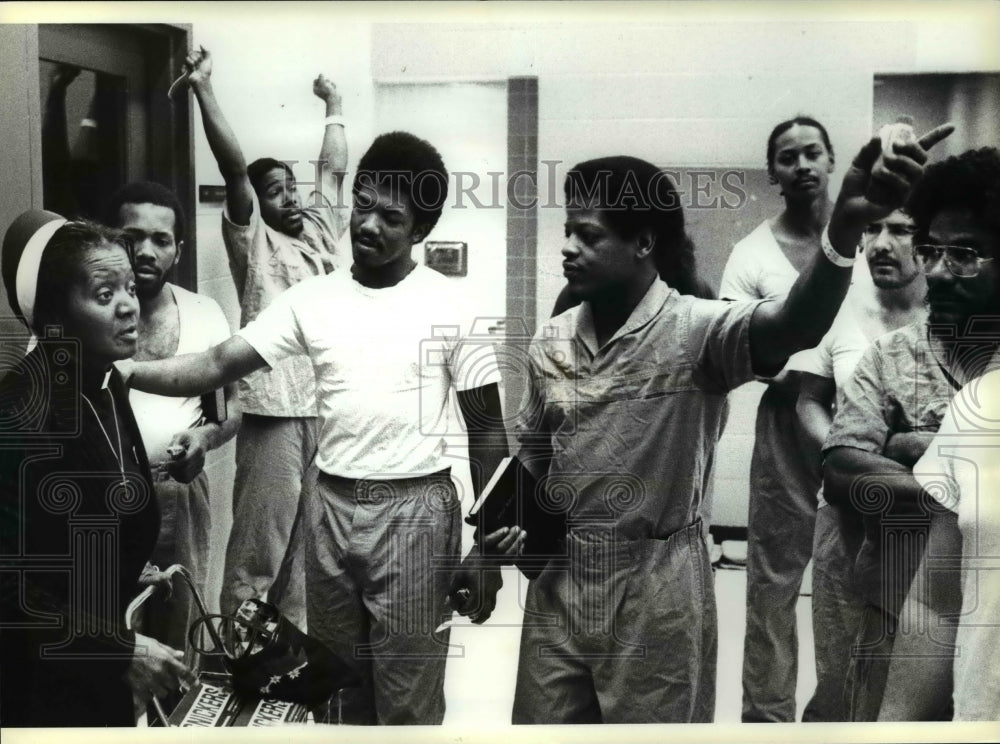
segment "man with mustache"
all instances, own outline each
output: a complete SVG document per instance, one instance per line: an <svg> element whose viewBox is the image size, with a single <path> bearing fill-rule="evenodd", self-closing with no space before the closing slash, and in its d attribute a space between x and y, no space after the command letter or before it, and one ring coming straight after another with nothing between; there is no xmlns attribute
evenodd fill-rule
<svg viewBox="0 0 1000 744"><path fill-rule="evenodd" d="M800 425L794 433L801 443L801 457L820 475L822 470L821 451L831 424L836 394L843 389L864 352L875 339L894 330L926 319L925 307L926 283L913 257L912 238L915 227L912 218L902 209L868 225L860 242L868 271L855 276L852 286L831 329L816 348L787 366L801 374L797 411ZM812 612L817 684L815 692L803 711L802 721L847 721L843 693L851 649L865 605L853 580L853 561L863 536L859 515L828 505L820 491L813 542Z"/></svg>
<svg viewBox="0 0 1000 744"><path fill-rule="evenodd" d="M815 495L819 487L819 471L800 458L795 431L799 374L784 370L759 379L767 385L757 409L748 494L746 627L743 651L742 695L742 722L790 722L796 719L795 695L798 653L795 609L804 572L810 558L816 508ZM833 205L829 195L829 179L835 168L834 149L825 125L811 117L797 116L775 125L767 141L766 158L769 181L780 188L785 207L779 215L765 221L734 246L721 280L719 297L732 300L777 299L786 296L814 253L814 243L829 220Z"/></svg>
<svg viewBox="0 0 1000 744"><path fill-rule="evenodd" d="M851 720L876 720L881 703L904 598L922 558L933 513L928 496L911 471L930 443L954 394L967 382L998 366L996 323L1000 313L1000 273L995 261L1000 233L995 210L1000 154L992 147L956 156L929 167L908 201L907 210L916 222L914 258L927 280L928 320L902 328L876 341L860 361L844 391L825 446L824 495L831 504L862 514L865 536L855 563L855 576L866 603L849 670L847 693ZM922 712L925 718L950 718L950 698Z"/></svg>
<svg viewBox="0 0 1000 744"><path fill-rule="evenodd" d="M160 533L150 562L163 567L179 562L190 570L197 586L204 593L208 570L210 529L209 484L204 468L206 454L234 437L241 421L235 402L235 387L225 386L228 416L215 411L214 395L173 398L132 391L129 398L148 454L161 515ZM183 209L173 192L156 182L133 182L121 188L111 199L106 222L123 230L132 241L136 292L140 306L138 349L134 358L148 360L168 358L177 354L204 350L229 337L229 325L220 307L213 299L193 293L167 281L182 252L185 223ZM194 617L194 602L188 590L181 588L164 604L157 598L147 609L144 632L178 649L188 649L187 630ZM189 648L187 660L189 666L194 657Z"/></svg>
<svg viewBox="0 0 1000 744"><path fill-rule="evenodd" d="M722 302L682 296L659 281L653 256L657 250L677 250L685 244L683 214L668 179L649 162L619 155L580 163L566 175L564 274L583 304L545 323L532 339L524 400L518 422L519 458L546 486L545 494L567 511L567 528L558 550L527 590L522 634L512 721L523 724L585 723L708 722L714 719L717 623L710 564L701 515L705 472L714 451L728 392L757 374L774 374L795 351L816 345L834 318L849 285L857 245L866 224L891 212L921 173L927 149L952 130L944 126L903 147L881 153L880 140L871 140L852 161L826 231L821 231L787 297L778 301ZM870 184L886 182L894 191L894 202L878 205L864 198ZM879 170L892 162L892 175Z"/></svg>
<svg viewBox="0 0 1000 744"><path fill-rule="evenodd" d="M307 207L302 203L291 168L275 158L261 158L247 165L235 135L224 116L212 90L212 56L203 47L190 53L186 61L187 80L199 105L208 141L225 183L226 199L222 219L222 234L241 307L241 326L247 325L281 293L305 279L330 273L340 258L339 242L347 220L338 208L347 155L341 99L334 84L321 75L313 82L313 93L325 103L327 116L319 159L318 183ZM220 603L222 612L233 613L245 599L267 596L293 622L305 626L305 606L302 546L292 527L303 490L316 478L317 418L315 379L308 358L294 355L276 364L272 369L259 371L238 382L243 421L236 443L236 473L233 496L233 522L227 550Z"/></svg>

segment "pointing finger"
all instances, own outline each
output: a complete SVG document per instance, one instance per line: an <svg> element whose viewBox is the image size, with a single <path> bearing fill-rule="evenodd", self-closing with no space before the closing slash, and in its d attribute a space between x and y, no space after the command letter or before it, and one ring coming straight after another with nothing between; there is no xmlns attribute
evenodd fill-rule
<svg viewBox="0 0 1000 744"><path fill-rule="evenodd" d="M932 147L949 136L955 130L955 126L950 123L946 123L935 128L918 139L918 141L921 147L926 150Z"/></svg>

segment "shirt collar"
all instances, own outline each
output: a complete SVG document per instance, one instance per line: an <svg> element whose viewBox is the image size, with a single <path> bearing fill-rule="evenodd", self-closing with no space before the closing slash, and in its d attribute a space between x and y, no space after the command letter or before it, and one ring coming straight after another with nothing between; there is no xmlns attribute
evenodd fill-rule
<svg viewBox="0 0 1000 744"><path fill-rule="evenodd" d="M660 279L656 277L643 297L633 310L626 322L619 328L606 345L610 345L620 338L640 328L650 322L657 314L667 300L675 291ZM577 320L576 334L593 356L599 351L594 324L592 307L588 301L584 301L581 305Z"/></svg>
<svg viewBox="0 0 1000 744"><path fill-rule="evenodd" d="M959 365L950 363L955 353L949 349L944 339L933 332L930 324L925 324L925 336L934 359L955 389L959 389L971 381L966 370ZM978 376L988 371L1000 368L1000 345L994 349L989 361L984 370L975 374ZM967 350L969 344L975 343L968 339L959 342L960 346L964 344Z"/></svg>

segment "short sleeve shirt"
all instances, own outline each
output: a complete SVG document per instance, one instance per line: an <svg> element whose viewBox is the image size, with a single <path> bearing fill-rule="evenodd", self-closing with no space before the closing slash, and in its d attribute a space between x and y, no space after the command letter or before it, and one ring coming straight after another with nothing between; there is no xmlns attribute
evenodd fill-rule
<svg viewBox="0 0 1000 744"><path fill-rule="evenodd" d="M830 329L824 336L819 345L808 355L799 355L794 362L788 363L787 368L809 373L834 380L837 389L841 390L846 384L865 351L872 342L865 334L857 320L857 311L849 295L842 306Z"/></svg>
<svg viewBox="0 0 1000 744"><path fill-rule="evenodd" d="M937 432L955 389L950 379L962 374L956 369L946 368L946 357L938 342L929 336L926 322L909 325L880 337L865 352L839 397L839 406L824 446L824 453L835 447L852 447L881 456L892 434L906 432ZM883 532L895 530L893 519L885 519L892 510L891 498L882 504L877 491L872 491L873 498L885 509L866 513L866 536L856 562L856 579L865 600L893 614L898 612L919 560L918 535L912 534L907 538L901 522L898 537L891 537L891 544L896 545L893 562L883 561L883 547L890 544ZM924 530L925 526L914 524L910 532ZM907 554L908 543L917 552Z"/></svg>
<svg viewBox="0 0 1000 744"><path fill-rule="evenodd" d="M798 277L798 272L785 256L775 238L768 221L764 221L748 235L735 245L726 264L720 287L719 298L732 300L779 299L785 297Z"/></svg>
<svg viewBox="0 0 1000 744"><path fill-rule="evenodd" d="M222 214L222 232L230 263L230 267L241 305L241 327L251 321L281 293L304 279L329 273L341 262L339 240L344 228L338 211L329 205L308 207L302 211L303 229L300 238L294 238L270 227L260 217L260 205L254 192L249 224L241 227L230 220L227 207ZM238 386L242 411L252 414L295 417L316 415L315 384L308 358L289 357L270 369L255 372L239 381Z"/></svg>
<svg viewBox="0 0 1000 744"><path fill-rule="evenodd" d="M443 469L447 412L451 390L461 391L500 382L492 342L468 337L456 293L444 276L419 264L403 281L393 287L373 289L360 285L347 270L303 281L280 296L252 322L238 332L272 367L289 356L304 355L315 373L320 421L317 463L320 469L331 475L350 478L378 477L387 479L425 475Z"/></svg>
<svg viewBox="0 0 1000 744"><path fill-rule="evenodd" d="M785 299L800 274L783 253L773 233L769 221L765 220L747 236L735 244L725 267L720 287L719 298L727 300ZM792 355L786 363L787 368L805 355L809 354L811 350L804 350Z"/></svg>
<svg viewBox="0 0 1000 744"><path fill-rule="evenodd" d="M704 475L720 432L728 391L753 378L749 340L750 318L760 302L727 302L682 296L656 279L624 325L604 346L598 349L590 305L586 302L546 322L534 337L529 350L527 388L516 426L523 459L537 461L534 470L548 473L547 487L572 496L571 517L603 520L624 537L665 537L696 521L703 496Z"/></svg>
<svg viewBox="0 0 1000 744"><path fill-rule="evenodd" d="M901 432L937 432L949 401L955 390L944 371L944 357L937 345L929 340L926 324L921 322L909 325L880 337L865 352L844 388L840 406L834 419L823 450L841 446L853 447L881 455L890 435ZM958 374L957 370L948 373Z"/></svg>

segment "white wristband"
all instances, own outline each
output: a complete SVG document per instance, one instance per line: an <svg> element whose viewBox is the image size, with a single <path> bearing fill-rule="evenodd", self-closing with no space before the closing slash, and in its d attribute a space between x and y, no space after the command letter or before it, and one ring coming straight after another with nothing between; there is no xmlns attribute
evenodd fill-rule
<svg viewBox="0 0 1000 744"><path fill-rule="evenodd" d="M326 117L324 126L335 125L339 125L346 128L345 118L341 115L332 115L327 117Z"/></svg>
<svg viewBox="0 0 1000 744"><path fill-rule="evenodd" d="M842 268L848 268L853 266L856 260L856 256L848 257L842 255L831 244L828 233L828 228L825 228L822 234L821 241L821 245L823 252L828 260L835 265Z"/></svg>
<svg viewBox="0 0 1000 744"><path fill-rule="evenodd" d="M90 118L83 118L80 122L80 127L86 127L97 128L97 123L94 119Z"/></svg>

